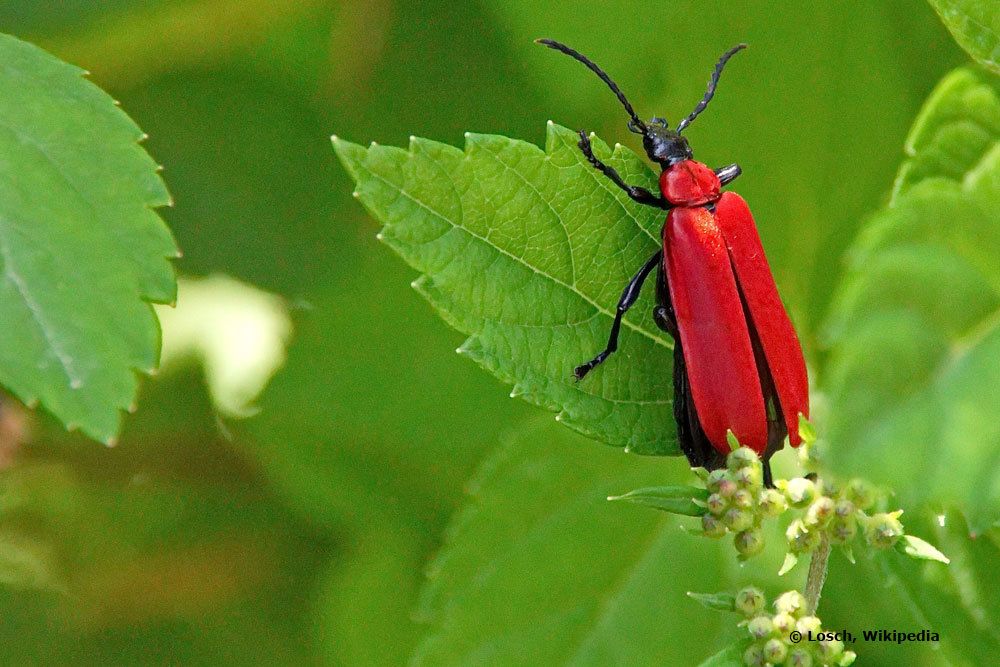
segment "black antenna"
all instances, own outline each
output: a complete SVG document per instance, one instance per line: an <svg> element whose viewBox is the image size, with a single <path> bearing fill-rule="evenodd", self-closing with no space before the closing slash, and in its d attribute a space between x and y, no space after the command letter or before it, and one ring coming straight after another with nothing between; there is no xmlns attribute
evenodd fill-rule
<svg viewBox="0 0 1000 667"><path fill-rule="evenodd" d="M606 83L622 104L629 115L631 119L628 126L631 131L642 134L646 129L646 125L637 115L632 106L614 81L598 66L586 57L575 50L559 42L548 39L537 39L535 42L564 53L585 65Z"/></svg>
<svg viewBox="0 0 1000 667"><path fill-rule="evenodd" d="M713 97L723 69L729 59L736 53L741 50L746 48L748 44L742 43L733 47L722 55L715 67L706 92L703 98L689 115L678 124L677 132L680 133L705 109Z"/></svg>

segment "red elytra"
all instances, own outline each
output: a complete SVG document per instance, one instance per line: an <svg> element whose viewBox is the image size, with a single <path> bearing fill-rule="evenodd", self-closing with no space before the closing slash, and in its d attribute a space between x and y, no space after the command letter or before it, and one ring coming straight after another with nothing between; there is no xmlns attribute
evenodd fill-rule
<svg viewBox="0 0 1000 667"><path fill-rule="evenodd" d="M747 45L740 44L726 52L717 62L704 97L673 131L662 117L643 122L619 88L601 68L572 48L549 39L537 41L586 65L612 90L629 115L628 129L641 135L647 156L661 167L659 194L625 183L616 170L595 157L587 132L581 131L578 144L586 160L638 203L669 211L662 231L662 246L642 267L622 292L606 348L591 360L573 369L578 381L616 352L623 315L637 300L645 279L657 270L657 304L653 321L674 338L674 415L680 447L693 466L721 467L730 450L727 431L763 456L765 485L772 483L767 459L781 446L787 434L793 447L799 445L798 416L809 417L808 378L800 343L780 298L749 208L740 196L720 189L742 173L736 163L714 170L693 159L693 153L682 133L710 103L727 60Z"/></svg>
<svg viewBox="0 0 1000 667"><path fill-rule="evenodd" d="M732 430L740 443L763 454L769 445L767 400L776 400L793 446L799 445L798 414L808 417L808 378L799 340L781 302L751 214L744 200L734 192L719 194L719 180L710 168L691 159L673 165L661 174L661 194L676 206L669 211L663 231L664 267L696 411L709 442L722 454L728 453L727 430ZM751 335L758 339L767 368L759 368ZM715 204L714 214L703 204ZM766 373L774 382L761 382Z"/></svg>

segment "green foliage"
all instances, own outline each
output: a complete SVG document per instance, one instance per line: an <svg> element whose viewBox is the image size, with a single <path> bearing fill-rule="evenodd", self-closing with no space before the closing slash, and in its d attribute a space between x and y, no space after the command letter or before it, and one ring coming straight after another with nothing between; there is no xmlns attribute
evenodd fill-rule
<svg viewBox="0 0 1000 667"><path fill-rule="evenodd" d="M433 625L414 662L425 665L485 663L496 664L671 664L683 655L686 661L712 651L712 640L702 632L690 633L691 623L704 628L704 611L698 604L684 602L684 590L719 587L723 551L699 548L677 526L678 519L638 508L631 512L617 504L604 503L609 491L671 477L647 460L593 447L564 429L546 425L524 430L486 461L470 485L471 500L449 528L447 544L431 567L420 614Z"/></svg>
<svg viewBox="0 0 1000 667"><path fill-rule="evenodd" d="M138 127L116 107L109 96L83 78L83 72L12 36L0 36L0 117L4 118L0 139L0 319L0 382L27 403L39 402L66 424L110 444L117 434L121 410L134 405L137 381L134 370L150 373L157 367L160 330L149 302L171 303L175 292L174 273L167 259L178 254L170 233L152 209L169 203L169 196L152 160L136 143L144 137Z"/></svg>
<svg viewBox="0 0 1000 667"><path fill-rule="evenodd" d="M584 161L574 132L549 123L545 152L529 143L491 135L467 135L466 151L414 137L408 151L374 145L368 149L334 138L334 145L344 165L356 180L358 197L385 225L380 237L424 275L413 283L451 325L471 337L458 349L513 386L512 394L559 412L558 419L585 434L641 454L679 454L672 427L671 340L651 323L649 297L625 317L619 353L579 384L572 379L573 368L603 349L621 288L657 247L663 213L633 203ZM618 146L613 153L597 141L594 149L631 182L655 188L654 175L633 152Z"/></svg>
<svg viewBox="0 0 1000 667"><path fill-rule="evenodd" d="M700 663L698 667L744 667L743 655L750 643L749 640L741 640L730 645Z"/></svg>
<svg viewBox="0 0 1000 667"><path fill-rule="evenodd" d="M1000 514L996 469L982 462L995 459L1000 443L995 416L995 370L1000 363L995 311L1000 307L995 252L1000 235L995 212L1000 202L1000 86L989 75L962 69L944 78L917 119L907 144L908 161L901 167L891 204L871 221L852 254L852 267L838 294L829 329L833 346L825 381L830 390L830 465L860 472L892 485L904 507L959 508L906 527L928 537L952 561L946 568L934 562L919 563L890 554L876 560L891 592L906 601L913 623L940 632L943 645L955 660L972 664L989 662L997 649L995 595L996 527ZM921 540L907 537L896 548L919 559L942 560L944 556Z"/></svg>
<svg viewBox="0 0 1000 667"><path fill-rule="evenodd" d="M1000 333L996 314L1000 308L1000 274L994 253L1000 245L1000 229L995 212L1000 206L1000 91L995 81L965 70L948 76L921 115L908 143L914 158L901 171L900 184L891 204L870 221L851 252L849 269L836 298L828 329L832 350L824 381L830 395L829 438L833 446L830 465L894 487L904 508L923 503L956 503L977 530L1000 519L1000 478L995 467L981 464L1000 451L1000 424L995 417L995 388L1000 382ZM980 136L980 140L950 157L938 135Z"/></svg>
<svg viewBox="0 0 1000 667"><path fill-rule="evenodd" d="M997 10L995 2L988 0L929 0L958 43L974 58L983 65L1000 74L1000 14Z"/></svg>
<svg viewBox="0 0 1000 667"><path fill-rule="evenodd" d="M948 75L936 86L915 120L905 143L906 160L899 169L893 190L893 201L915 185L926 179L941 178L959 183L978 165L995 146L1000 135L1000 104L997 100L998 85L995 79L967 69L958 69Z"/></svg>
<svg viewBox="0 0 1000 667"><path fill-rule="evenodd" d="M646 487L633 490L621 495L609 496L608 500L615 501L622 500L676 514L690 516L701 516L706 512L703 503L709 495L707 490L699 487L681 486L658 486L656 487ZM695 499L703 502L698 504Z"/></svg>
<svg viewBox="0 0 1000 667"><path fill-rule="evenodd" d="M923 516L919 525L921 532L950 556L951 564L945 568L936 563L896 557L892 554L878 560L879 573L887 587L899 592L919 625L940 633L941 643L949 657L958 664L991 664L1000 648L1000 633L997 629L997 622L1000 617L1000 597L997 584L996 568L1000 558L1000 530L992 528L970 540L970 528L960 512L951 511L937 516Z"/></svg>
<svg viewBox="0 0 1000 667"><path fill-rule="evenodd" d="M637 146L612 95L579 65L530 43L539 36L559 37L593 56L616 78L644 116L685 114L701 94L714 58L738 40L752 45L728 71L714 104L689 132L699 158L714 166L738 161L745 169L736 189L750 201L781 290L816 369L823 369L814 336L838 273L843 249L888 188L903 139L921 102L943 73L967 60L928 5L910 0L703 2L399 2L343 0L191 0L40 3L14 0L0 8L6 30L30 37L64 60L85 66L151 136L148 149L164 164L177 205L163 212L185 253L177 266L194 277L222 272L286 297L295 326L287 363L260 399L261 413L249 423L219 425L195 373L165 370L144 385L138 413L127 418L120 445L109 452L29 414L29 440L6 439L13 405L0 397L0 458L2 491L41 458L66 474L41 476L0 535L0 550L15 545L21 587L0 586L0 661L12 664L402 664L423 630L410 618L415 591L468 475L505 426L520 424L534 408L509 399L495 380L450 351L463 340L407 289L413 272L372 239L376 229L350 197L351 186L324 139L330 132L402 146L412 133L460 146L464 129L532 140L547 117ZM730 544L691 538L677 527L695 520L668 518L640 592L628 596L640 630L646 630L648 607L666 631L633 633L628 625L607 643L654 664L693 664L732 641L740 631L683 597L684 590L734 590L752 581L770 592L795 583L775 579L782 540L769 540L765 574L738 567ZM564 539L577 580L617 553L619 538L660 523L661 514L601 498L643 484L690 483L680 461L633 461L553 427L537 443L566 442L565 467L585 467L596 491L574 520L577 540ZM899 590L860 553L857 567L835 554L822 602L831 627L922 627ZM938 664L943 656L926 644L865 644L863 664ZM503 542L523 526L513 508L495 528ZM998 599L994 582L980 574L970 586L987 602ZM600 546L589 540L594 507L603 510ZM928 527L915 527L950 556L961 555ZM957 623L944 626L957 644L965 612L945 607ZM495 541L483 540L482 553L469 543L464 552L484 564ZM612 306L626 274L605 277ZM615 482L615 471L634 465L635 478ZM549 561L524 568L545 574L560 564ZM531 480L511 505L545 485ZM965 662L987 664L995 650ZM474 616L490 625L489 609Z"/></svg>

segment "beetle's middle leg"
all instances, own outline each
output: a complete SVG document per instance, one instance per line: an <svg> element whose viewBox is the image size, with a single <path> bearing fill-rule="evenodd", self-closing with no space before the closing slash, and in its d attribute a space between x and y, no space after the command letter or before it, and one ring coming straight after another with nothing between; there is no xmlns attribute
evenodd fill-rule
<svg viewBox="0 0 1000 667"><path fill-rule="evenodd" d="M591 360L574 368L574 375L577 380L581 380L594 368L605 361L609 355L617 350L618 340L622 320L625 314L634 304L638 298L642 287L646 279L652 270L662 263L662 251L658 250L640 269L630 281L623 291L617 306L614 320L606 348Z"/></svg>

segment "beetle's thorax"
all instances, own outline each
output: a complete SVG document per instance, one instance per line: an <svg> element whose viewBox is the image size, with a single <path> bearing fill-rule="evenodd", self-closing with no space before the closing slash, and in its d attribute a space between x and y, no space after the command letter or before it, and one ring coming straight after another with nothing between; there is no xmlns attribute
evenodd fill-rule
<svg viewBox="0 0 1000 667"><path fill-rule="evenodd" d="M705 165L694 160L688 159L676 163L669 166L662 171L659 181L661 193L668 202L675 206L697 206L716 202L719 198L721 185L719 179L712 169Z"/></svg>

